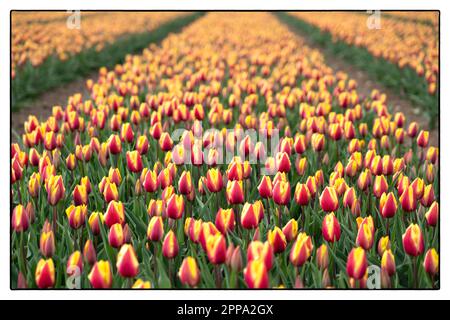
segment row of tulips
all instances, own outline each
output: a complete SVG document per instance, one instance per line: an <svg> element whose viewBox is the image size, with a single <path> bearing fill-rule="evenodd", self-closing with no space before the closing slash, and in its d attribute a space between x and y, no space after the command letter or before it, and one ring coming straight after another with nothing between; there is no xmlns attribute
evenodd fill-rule
<svg viewBox="0 0 450 320"><path fill-rule="evenodd" d="M326 65L320 52L309 48L269 13L209 13L178 34L170 36L158 46L151 46L140 55L130 56L113 70L101 69L97 81L87 80L90 97L75 94L69 97L65 107L55 106L50 117L42 123L33 115L24 123L23 142L11 144L12 256L11 274L13 287L70 288L367 288L377 283L384 288L439 288L439 149L429 145L429 134L413 122L408 124L403 113L390 114L386 95L375 90L367 97L358 94L356 81ZM255 131L274 144L274 149L252 136ZM380 271L372 278L371 268Z"/></svg>
<svg viewBox="0 0 450 320"><path fill-rule="evenodd" d="M318 27L322 30L331 33L334 39L341 40L349 44L365 48L377 58L383 58L397 65L401 68L410 67L421 77L425 78L428 84L428 91L430 95L436 94L439 70L439 52L438 33L434 27L412 21L393 19L389 16L402 14L398 12L390 12L386 15L381 16L379 28L368 28L368 19L367 15L355 12L296 12L291 14L306 21ZM438 12L423 13L434 18L435 22L438 18ZM409 17L416 17L414 12L406 13Z"/></svg>
<svg viewBox="0 0 450 320"><path fill-rule="evenodd" d="M49 57L54 55L63 61L67 60L70 56L75 55L88 48L94 47L99 51L107 44L127 35L147 31L152 31L162 24L186 14L182 12L98 12L80 12L79 25L69 29L71 16L75 17L77 13L69 12L12 12L12 78L15 78L16 72L20 72L20 68L28 62L34 67L38 67ZM72 19L75 23L79 19ZM105 33L105 26L109 28Z"/></svg>

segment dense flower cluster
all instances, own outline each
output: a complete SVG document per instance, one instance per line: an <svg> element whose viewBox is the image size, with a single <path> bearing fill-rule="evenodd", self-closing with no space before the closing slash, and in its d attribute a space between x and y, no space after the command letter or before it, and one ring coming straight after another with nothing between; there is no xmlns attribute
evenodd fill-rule
<svg viewBox="0 0 450 320"><path fill-rule="evenodd" d="M48 13L38 12L34 13L20 12L12 12L12 69L14 77L19 67L29 62L35 67L40 65L49 57L54 55L63 61L87 48L95 48L100 51L107 43L111 43L118 38L130 34L139 33L153 30L162 24L189 13L181 12L80 12L80 28L69 28L66 21L73 13L52 12Z"/></svg>
<svg viewBox="0 0 450 320"><path fill-rule="evenodd" d="M77 93L69 97L66 106L54 106L52 116L41 122L32 115L24 125L23 143L11 144L12 248L12 272L14 286L44 288L74 285L89 288L156 288L177 287L227 288L312 287L363 288L377 282L369 277L369 268L378 267L379 284L384 288L439 287L439 178L438 148L429 145L428 132L407 121L402 113L390 114L386 95L375 90L368 96L359 95L356 81L326 65L320 52L309 48L270 13L208 13L178 34L167 37L159 46L153 45L111 70L100 69L97 81L88 80L89 98ZM257 140L250 132L259 132Z"/></svg>
<svg viewBox="0 0 450 320"><path fill-rule="evenodd" d="M349 44L365 48L376 57L383 58L397 65L401 68L410 67L420 76L426 79L428 83L428 92L433 95L436 93L439 70L439 52L438 33L433 26L392 18L387 15L381 15L380 28L368 28L368 16L360 13L352 12L295 12L289 13L333 35L333 39L343 41ZM397 13L389 12L389 16ZM438 13L429 13L436 16Z"/></svg>

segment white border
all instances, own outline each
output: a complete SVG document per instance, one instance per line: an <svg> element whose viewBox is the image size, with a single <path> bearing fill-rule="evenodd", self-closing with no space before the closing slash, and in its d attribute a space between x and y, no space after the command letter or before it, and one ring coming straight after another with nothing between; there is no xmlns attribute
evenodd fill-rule
<svg viewBox="0 0 450 320"><path fill-rule="evenodd" d="M218 291L207 290L201 291L101 291L14 291L10 291L9 270L9 172L10 168L9 121L9 13L11 9L134 9L160 10L167 9L180 10L185 9L208 10L221 9L242 10L247 9L256 10L355 9L441 9L441 115L441 124L450 121L450 102L448 97L450 80L448 67L449 47L449 18L450 14L449 1L428 0L402 1L363 1L351 0L332 1L328 0L304 1L280 0L275 1L215 0L187 0L143 1L136 0L124 1L80 0L76 2L64 0L57 1L47 0L36 1L28 0L17 0L13 2L0 1L0 100L1 104L0 129L0 147L3 151L0 155L0 204L4 211L0 215L0 232L2 236L0 242L0 299L166 299L230 299L401 299L450 299L449 255L450 232L445 232L449 227L448 212L450 208L449 202L446 197L441 197L441 291L415 291L411 290L399 291L295 291L289 290L253 291ZM450 139L442 139L440 148L441 162L441 195L449 191L450 166L444 165L450 162L448 150ZM442 126L441 137L450 136L450 126Z"/></svg>

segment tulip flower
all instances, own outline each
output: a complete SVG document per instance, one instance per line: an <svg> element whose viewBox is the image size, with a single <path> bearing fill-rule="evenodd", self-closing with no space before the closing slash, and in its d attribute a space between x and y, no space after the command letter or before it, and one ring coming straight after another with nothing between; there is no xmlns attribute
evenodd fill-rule
<svg viewBox="0 0 450 320"><path fill-rule="evenodd" d="M128 169L132 172L137 173L141 171L142 171L143 167L142 159L140 153L137 151L129 151L126 153L127 165Z"/></svg>
<svg viewBox="0 0 450 320"><path fill-rule="evenodd" d="M111 182L106 182L104 186L103 193L102 191L104 198L105 202L108 203L112 201L118 201L119 199L119 195L117 187L115 183Z"/></svg>
<svg viewBox="0 0 450 320"><path fill-rule="evenodd" d="M28 183L28 190L31 197L36 198L38 195L40 191L41 185L40 186L41 181L41 177L39 173L37 173L33 172Z"/></svg>
<svg viewBox="0 0 450 320"><path fill-rule="evenodd" d="M267 269L263 260L258 258L257 260L253 260L249 261L244 271L244 279L246 283L249 288L269 288L269 277Z"/></svg>
<svg viewBox="0 0 450 320"><path fill-rule="evenodd" d="M200 281L200 271L194 258L190 256L189 256L183 259L183 261L178 272L178 276L180 279L181 283L185 285L189 285L191 287L196 287Z"/></svg>
<svg viewBox="0 0 450 320"><path fill-rule="evenodd" d="M100 224L103 224L104 220L104 217L102 213L100 212L92 212L90 216L89 215L88 223L93 235L99 235L100 233Z"/></svg>
<svg viewBox="0 0 450 320"><path fill-rule="evenodd" d="M414 191L415 195L418 200L422 198L424 193L425 186L424 181L420 178L415 178L413 182L410 185L411 187Z"/></svg>
<svg viewBox="0 0 450 320"><path fill-rule="evenodd" d="M191 173L188 171L184 171L181 175L178 184L178 189L181 194L186 195L191 193L193 189L193 186L191 177Z"/></svg>
<svg viewBox="0 0 450 320"><path fill-rule="evenodd" d="M89 265L93 265L97 260L97 257L96 252L91 240L88 239L85 243L84 247L83 248L83 257L85 260Z"/></svg>
<svg viewBox="0 0 450 320"><path fill-rule="evenodd" d="M325 212L331 212L336 211L339 205L339 203L335 189L330 187L326 187L319 198L321 207Z"/></svg>
<svg viewBox="0 0 450 320"><path fill-rule="evenodd" d="M119 223L115 223L117 224L112 225L109 231L108 240L109 244L113 247L116 248L120 248L124 243L124 234L122 225Z"/></svg>
<svg viewBox="0 0 450 320"><path fill-rule="evenodd" d="M275 159L276 167L278 172L289 172L291 167L291 163L288 154L285 152L278 152Z"/></svg>
<svg viewBox="0 0 450 320"><path fill-rule="evenodd" d="M35 276L36 285L41 289L50 288L54 286L55 284L55 267L52 259L50 258L46 260L44 259L40 259L36 267Z"/></svg>
<svg viewBox="0 0 450 320"><path fill-rule="evenodd" d="M304 206L308 204L310 200L311 196L308 188L306 184L297 183L294 196L296 203L300 205L300 206Z"/></svg>
<svg viewBox="0 0 450 320"><path fill-rule="evenodd" d="M243 185L242 181L234 180L229 180L227 184L226 190L226 194L227 200L230 204L239 204L244 202L244 194Z"/></svg>
<svg viewBox="0 0 450 320"><path fill-rule="evenodd" d="M296 220L292 219L290 220L289 220L287 224L283 227L282 231L287 241L289 242L293 240L297 237L298 229L298 224Z"/></svg>
<svg viewBox="0 0 450 320"><path fill-rule="evenodd" d="M387 192L388 188L388 184L384 175L377 175L375 178L373 185L373 191L374 195L378 198L380 198L383 193Z"/></svg>
<svg viewBox="0 0 450 320"><path fill-rule="evenodd" d="M72 275L80 276L83 269L83 261L81 252L77 250L70 255L67 261L66 268L66 272L69 276Z"/></svg>
<svg viewBox="0 0 450 320"><path fill-rule="evenodd" d="M108 205L105 215L105 222L109 229L113 224L119 223L120 224L124 224L125 222L125 214L124 207L123 203L119 201L119 202L112 200Z"/></svg>
<svg viewBox="0 0 450 320"><path fill-rule="evenodd" d="M435 198L433 185L431 184L426 186L425 186L423 195L421 199L420 200L421 204L425 207L429 207L434 202Z"/></svg>
<svg viewBox="0 0 450 320"><path fill-rule="evenodd" d="M273 230L269 230L268 233L267 238L273 249L274 253L278 253L282 252L286 249L287 243L286 237L282 231L279 227L275 226Z"/></svg>
<svg viewBox="0 0 450 320"><path fill-rule="evenodd" d="M215 168L212 168L207 171L206 176L206 185L209 191L215 193L220 192L223 187L223 180L222 175L219 169Z"/></svg>
<svg viewBox="0 0 450 320"><path fill-rule="evenodd" d="M333 212L331 212L324 217L322 224L322 234L325 240L329 242L335 242L339 241L341 233L341 230L339 222L335 216Z"/></svg>
<svg viewBox="0 0 450 320"><path fill-rule="evenodd" d="M272 183L270 177L266 176L263 176L259 185L258 188L259 195L263 198L271 198L272 196L272 192L273 188Z"/></svg>
<svg viewBox="0 0 450 320"><path fill-rule="evenodd" d="M151 284L150 281L145 281L141 279L137 279L134 283L131 288L134 289L149 289L151 288Z"/></svg>
<svg viewBox="0 0 450 320"><path fill-rule="evenodd" d="M366 250L368 250L372 247L374 240L374 231L375 233L372 215L368 217L363 219L358 229L357 237L356 240L356 244Z"/></svg>
<svg viewBox="0 0 450 320"><path fill-rule="evenodd" d="M225 238L222 234L218 233L217 234L211 235L206 239L206 250L209 261L213 264L216 265L224 263L226 259L226 243Z"/></svg>
<svg viewBox="0 0 450 320"><path fill-rule="evenodd" d="M426 252L423 264L425 271L426 272L432 277L433 277L438 273L439 269L439 256L437 252L433 247Z"/></svg>
<svg viewBox="0 0 450 320"><path fill-rule="evenodd" d="M142 184L146 192L152 193L156 191L157 190L159 186L159 181L156 172L153 170L148 170L146 173L142 182Z"/></svg>
<svg viewBox="0 0 450 320"><path fill-rule="evenodd" d="M59 176L53 176L49 177L46 181L45 187L48 195L48 201L50 205L54 206L63 198L65 193L65 189L63 181L62 176L58 175Z"/></svg>
<svg viewBox="0 0 450 320"><path fill-rule="evenodd" d="M174 232L171 229L166 235L163 242L162 250L164 257L168 259L172 259L176 257L178 255L179 247L177 239Z"/></svg>
<svg viewBox="0 0 450 320"><path fill-rule="evenodd" d="M290 198L291 194L289 182L280 180L275 183L273 189L273 196L272 196L275 203L279 205L288 205L290 201Z"/></svg>
<svg viewBox="0 0 450 320"><path fill-rule="evenodd" d="M380 198L379 211L383 218L392 218L395 214L397 210L397 202L393 193L391 191L389 194L383 193Z"/></svg>
<svg viewBox="0 0 450 320"><path fill-rule="evenodd" d="M301 232L298 236L291 249L289 257L292 264L297 267L301 267L310 257L313 249L313 245L310 236L305 234L307 233Z"/></svg>
<svg viewBox="0 0 450 320"><path fill-rule="evenodd" d="M81 185L76 185L73 192L73 199L76 206L81 205L86 205L88 202L88 193L86 187L87 186Z"/></svg>
<svg viewBox="0 0 450 320"><path fill-rule="evenodd" d="M12 220L12 228L16 233L28 231L29 223L28 215L25 208L20 204L13 209L12 217L11 222Z"/></svg>
<svg viewBox="0 0 450 320"><path fill-rule="evenodd" d="M267 241L263 243L259 241L253 241L248 245L247 250L247 261L257 260L261 259L264 263L267 271L271 269L273 265L274 253L273 249L269 242Z"/></svg>
<svg viewBox="0 0 450 320"><path fill-rule="evenodd" d="M423 253L425 244L424 243L424 239L420 227L416 224L411 224L406 230L402 236L402 240L404 251L409 255L413 257L417 257Z"/></svg>
<svg viewBox="0 0 450 320"><path fill-rule="evenodd" d="M427 223L428 226L435 227L437 224L439 217L439 205L435 200L432 205L431 205L429 209L425 214L425 216Z"/></svg>
<svg viewBox="0 0 450 320"><path fill-rule="evenodd" d="M428 146L429 138L429 132L427 131L421 130L417 138L417 145L422 148L426 148Z"/></svg>
<svg viewBox="0 0 450 320"><path fill-rule="evenodd" d="M347 259L347 264L346 268L348 276L353 279L358 280L362 279L365 275L367 270L367 262L366 253L364 249L360 247L356 248L353 248L350 252Z"/></svg>
<svg viewBox="0 0 450 320"><path fill-rule="evenodd" d="M164 227L162 218L159 216L152 216L149 223L147 230L147 240L157 242L161 240L164 234Z"/></svg>
<svg viewBox="0 0 450 320"><path fill-rule="evenodd" d="M317 248L316 253L316 262L318 267L322 270L324 270L328 268L329 262L328 249L327 245L323 244L321 246Z"/></svg>
<svg viewBox="0 0 450 320"><path fill-rule="evenodd" d="M219 209L216 216L215 223L215 224L217 228L221 233L225 234L229 231L233 231L235 224L235 218L233 209L225 209L219 208Z"/></svg>
<svg viewBox="0 0 450 320"><path fill-rule="evenodd" d="M246 203L245 203L242 210L241 217L241 225L246 229L253 229L257 227L260 221L260 217L259 213L255 208L254 204Z"/></svg>
<svg viewBox="0 0 450 320"><path fill-rule="evenodd" d="M402 209L407 212L412 212L416 210L417 202L416 193L415 195L414 189L410 186L408 186L401 195L399 199L400 202L402 206Z"/></svg>
<svg viewBox="0 0 450 320"><path fill-rule="evenodd" d="M111 288L113 279L112 277L111 266L108 261L100 260L95 263L88 276L89 282L90 280L91 286L95 289L106 289Z"/></svg>
<svg viewBox="0 0 450 320"><path fill-rule="evenodd" d="M139 272L139 263L135 252L133 246L128 244L124 244L121 248L117 256L117 260L116 265L118 273L123 277L132 278L136 277Z"/></svg>
<svg viewBox="0 0 450 320"><path fill-rule="evenodd" d="M390 277L394 275L396 271L395 258L391 250L392 249L389 249L385 250L382 256L381 263L381 267L383 272L387 272L385 273Z"/></svg>
<svg viewBox="0 0 450 320"><path fill-rule="evenodd" d="M383 256L384 252L389 249L391 248L390 239L389 241L389 236L383 236L385 237L381 237L378 243L377 250L378 254L381 256Z"/></svg>
<svg viewBox="0 0 450 320"><path fill-rule="evenodd" d="M55 239L53 231L50 226L48 222L46 222L40 236L40 250L43 256L47 258L51 257L54 255L55 249Z"/></svg>
<svg viewBox="0 0 450 320"><path fill-rule="evenodd" d="M168 217L176 220L182 218L184 211L185 204L184 203L184 199L182 195L178 195L174 194L168 199L166 206L166 212Z"/></svg>
<svg viewBox="0 0 450 320"><path fill-rule="evenodd" d="M79 228L84 226L87 213L87 208L85 205L81 205L77 206L71 205L70 207L66 209L66 214L69 220L69 224L71 228L75 229L79 229Z"/></svg>

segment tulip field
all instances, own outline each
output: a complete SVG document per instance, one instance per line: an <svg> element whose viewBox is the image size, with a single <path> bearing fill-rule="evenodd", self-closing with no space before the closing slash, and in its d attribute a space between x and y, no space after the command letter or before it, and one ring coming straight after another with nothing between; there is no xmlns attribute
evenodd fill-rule
<svg viewBox="0 0 450 320"><path fill-rule="evenodd" d="M177 32L170 33L160 42L150 43L139 53L126 54L119 64L99 67L94 78L84 79L87 93L75 92L64 98L65 104L51 106L48 117L40 118L31 110L19 140L11 143L11 213L10 263L11 288L56 289L220 289L436 289L440 288L439 265L439 145L431 145L429 129L409 120L402 111L393 111L387 94L375 89L368 95L359 92L360 84L348 74L328 65L321 50L311 48L301 34L296 34L278 14L263 12L204 12ZM142 28L151 33L163 21L185 19L190 13L141 13L130 20L113 12L86 12L86 23L92 25L77 42L66 39L65 32L51 27L61 22L61 12L48 16L38 12L18 15L13 22L13 78L25 79L20 72L32 72L48 59L57 59L62 66L68 56L104 45ZM371 35L368 42L361 41L374 56L386 54L396 63L413 67L424 82L428 96L438 95L438 57L429 34L434 22L416 26L405 15L392 13L396 28L405 23L408 42L381 53L373 42L389 47L394 35ZM349 22L346 30L329 27L319 13L298 12L286 14L291 18L347 35L360 17L341 17ZM108 36L95 31L105 21L118 24ZM27 30L32 23L43 24L40 34ZM430 114L438 115L437 105L430 105ZM415 19L433 19L425 13ZM328 21L329 25L338 21L338 15ZM417 47L430 49L417 54ZM406 61L395 59L400 54ZM55 34L55 41L46 37Z"/></svg>

